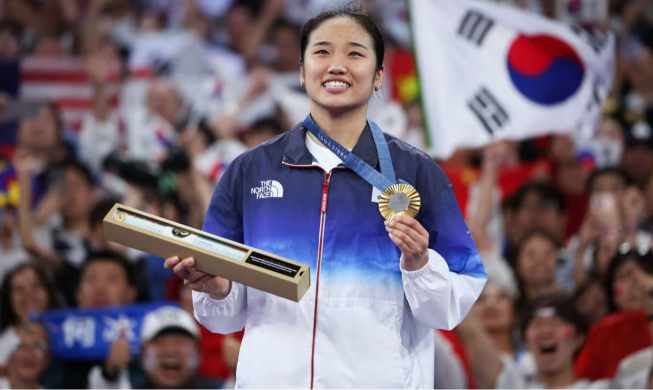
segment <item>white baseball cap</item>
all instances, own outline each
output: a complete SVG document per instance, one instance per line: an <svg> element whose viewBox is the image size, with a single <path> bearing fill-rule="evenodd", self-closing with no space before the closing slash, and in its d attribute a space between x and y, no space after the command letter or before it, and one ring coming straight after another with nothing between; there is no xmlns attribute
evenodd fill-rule
<svg viewBox="0 0 653 390"><path fill-rule="evenodd" d="M141 331L141 343L145 343L151 340L165 330L176 329L186 332L196 339L200 337L199 329L193 317L187 312L179 307L171 306L163 306L147 314L144 319Z"/></svg>
<svg viewBox="0 0 653 390"><path fill-rule="evenodd" d="M7 365L9 358L15 349L21 344L21 340L15 332L13 327L8 328L0 334L0 367L4 367Z"/></svg>

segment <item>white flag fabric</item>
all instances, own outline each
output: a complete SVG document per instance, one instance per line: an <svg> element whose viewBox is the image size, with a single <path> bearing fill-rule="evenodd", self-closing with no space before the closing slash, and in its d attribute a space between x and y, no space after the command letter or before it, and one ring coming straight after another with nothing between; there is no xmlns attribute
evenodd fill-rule
<svg viewBox="0 0 653 390"><path fill-rule="evenodd" d="M410 0L414 44L419 74L424 113L433 157L443 159L450 157L456 149L480 147L500 139L523 139L551 133L570 133L582 137L591 137L600 119L602 104L612 85L615 63L615 40L612 34L592 34L509 6L477 0Z"/></svg>

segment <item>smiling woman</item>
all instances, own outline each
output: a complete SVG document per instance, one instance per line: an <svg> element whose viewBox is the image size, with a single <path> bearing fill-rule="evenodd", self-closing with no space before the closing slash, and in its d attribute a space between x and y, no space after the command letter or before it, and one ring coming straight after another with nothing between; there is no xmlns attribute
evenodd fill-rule
<svg viewBox="0 0 653 390"><path fill-rule="evenodd" d="M193 291L194 317L208 329L218 333L231 333L246 328L237 368L237 387L368 388L434 388L434 329L451 329L461 322L478 297L486 281L486 273L446 175L429 156L387 134L367 118L369 102L374 91L382 87L384 74L384 44L378 25L360 9L345 8L322 13L307 22L301 32L300 81L311 100L310 114L292 130L241 155L231 164L216 189L204 223L207 232L306 264L311 268L311 287L299 304L193 269L194 259L167 258L165 265L182 277ZM260 196L260 183L275 183L276 196Z"/></svg>

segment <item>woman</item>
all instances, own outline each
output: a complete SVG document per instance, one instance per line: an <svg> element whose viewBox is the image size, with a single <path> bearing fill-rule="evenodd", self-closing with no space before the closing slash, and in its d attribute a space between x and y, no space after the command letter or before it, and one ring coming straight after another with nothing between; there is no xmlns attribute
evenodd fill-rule
<svg viewBox="0 0 653 390"><path fill-rule="evenodd" d="M637 277L639 268L638 264L649 264L653 259L649 245L635 246L625 242L618 245L617 253L610 260L604 283L609 312L602 320L595 325L590 333L585 347L577 360L575 369L580 376L591 379L614 377L618 367L626 357L651 345L649 327L651 323L644 310L646 296L646 292Z"/></svg>
<svg viewBox="0 0 653 390"><path fill-rule="evenodd" d="M561 289L556 282L556 265L560 246L558 240L546 230L533 230L524 237L516 249L513 263L515 267L519 288L521 293L520 301L517 306L520 312L527 304L539 295L545 294L558 293Z"/></svg>
<svg viewBox="0 0 653 390"><path fill-rule="evenodd" d="M4 376L0 376L0 389L39 389L43 388L39 382L49 363L49 352L47 335L42 326L32 323L23 323L18 325L11 332L11 334L6 334L2 337L4 342L2 347L6 347L10 350L3 351L8 357L5 368Z"/></svg>
<svg viewBox="0 0 653 390"><path fill-rule="evenodd" d="M609 312L612 313L631 310L639 310L643 309L644 299L644 292L637 283L634 283L634 277L637 267L637 263L640 256L636 250L632 250L630 244L626 243L622 243L618 248L618 252L611 261L606 273L605 280L605 289L607 293Z"/></svg>
<svg viewBox="0 0 653 390"><path fill-rule="evenodd" d="M301 42L300 81L311 100L311 113L304 122L291 131L243 154L230 165L213 197L203 228L207 231L311 266L311 288L298 304L192 269L194 259L167 258L165 265L184 279L193 291L195 317L212 332L229 333L246 328L237 368L237 387L354 387L433 388L433 328L452 329L462 320L479 295L485 283L486 273L458 206L451 185L443 171L428 156L390 136L384 135L366 118L369 99L383 85L383 41L379 29L367 14L350 8L322 13L304 25ZM421 196L422 207L414 219L402 215L384 223L377 204L380 192L353 170L341 165L341 161L314 136L314 132L324 139L324 133L342 146L338 152L355 155L374 169L379 162L388 182L388 149L396 178L414 186Z"/></svg>
<svg viewBox="0 0 653 390"><path fill-rule="evenodd" d="M43 311L59 307L54 284L43 268L36 264L32 263L25 263L18 266L6 274L3 280L0 296L0 331L4 331L9 327L28 322L28 316L32 313L37 314Z"/></svg>

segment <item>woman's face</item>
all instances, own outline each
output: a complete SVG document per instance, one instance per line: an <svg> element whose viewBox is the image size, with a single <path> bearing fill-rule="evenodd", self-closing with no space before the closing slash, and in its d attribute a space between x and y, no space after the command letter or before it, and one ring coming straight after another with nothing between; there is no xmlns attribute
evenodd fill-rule
<svg viewBox="0 0 653 390"><path fill-rule="evenodd" d="M486 330L491 333L500 332L510 332L514 322L514 309L512 301L506 292L499 285L492 283L488 283L482 293L477 302L483 324Z"/></svg>
<svg viewBox="0 0 653 390"><path fill-rule="evenodd" d="M519 276L527 288L542 289L550 286L554 282L555 274L555 267L558 250L552 241L541 235L533 235L524 244L519 254L518 263L518 272Z"/></svg>
<svg viewBox="0 0 653 390"><path fill-rule="evenodd" d="M12 307L18 318L23 321L26 321L30 313L40 313L48 308L48 296L45 287L40 281L35 271L31 268L27 268L15 274L11 280L11 301Z"/></svg>
<svg viewBox="0 0 653 390"><path fill-rule="evenodd" d="M36 382L40 380L41 376L48 365L49 357L49 353L48 342L46 334L42 327L37 325L30 326L29 330L25 329L21 329L16 331L21 343L10 356L7 369L13 375L25 381Z"/></svg>
<svg viewBox="0 0 653 390"><path fill-rule="evenodd" d="M634 260L630 260L620 266L616 271L612 289L615 304L619 311L634 310L641 309L643 306L644 295L642 290L637 283L635 283L634 277L637 267L637 266Z"/></svg>
<svg viewBox="0 0 653 390"><path fill-rule="evenodd" d="M27 119L22 122L19 134L19 143L35 152L40 153L51 151L56 147L59 137L57 127L57 119L54 112L49 107L42 107L36 117Z"/></svg>
<svg viewBox="0 0 653 390"><path fill-rule="evenodd" d="M371 37L361 26L351 18L342 17L328 20L324 22L312 32L304 54L304 60L301 70L300 78L305 84L306 90L312 101L312 108L319 108L334 113L343 113L357 108L366 107L375 88L381 86L383 74L383 70L375 71L376 65L376 57Z"/></svg>

